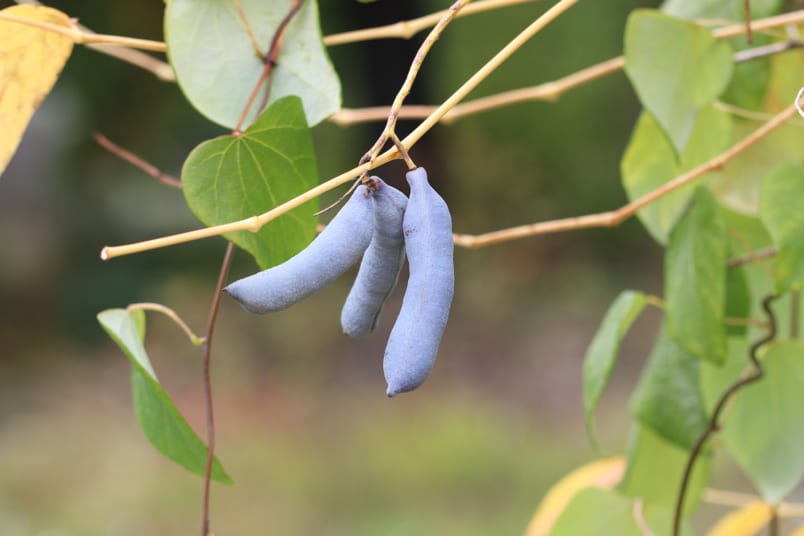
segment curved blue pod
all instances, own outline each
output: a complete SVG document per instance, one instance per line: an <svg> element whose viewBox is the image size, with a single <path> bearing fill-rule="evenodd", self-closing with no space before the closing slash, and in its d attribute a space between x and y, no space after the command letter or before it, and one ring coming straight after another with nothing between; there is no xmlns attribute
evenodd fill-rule
<svg viewBox="0 0 804 536"><path fill-rule="evenodd" d="M306 248L284 263L231 283L224 290L249 312L259 314L281 310L298 302L325 287L358 261L370 243L372 235L373 207L366 186L359 186L347 202L319 235Z"/></svg>
<svg viewBox="0 0 804 536"><path fill-rule="evenodd" d="M411 191L403 222L405 245L410 271L409 279L400 312L389 338L385 352L383 368L388 387L387 392L388 397L415 389L424 382L433 366L441 339L447 322L454 291L453 243L451 217L446 203L429 184L426 171L421 167L406 174Z"/></svg>
<svg viewBox="0 0 804 536"><path fill-rule="evenodd" d="M372 194L374 221L374 230L370 245L363 256L357 276L344 304L341 314L341 324L344 333L355 338L369 334L375 328L379 315L388 296L396 285L405 257L405 248L403 232L403 219L408 199L404 194L395 188L386 184L376 176L372 178L378 186Z"/></svg>

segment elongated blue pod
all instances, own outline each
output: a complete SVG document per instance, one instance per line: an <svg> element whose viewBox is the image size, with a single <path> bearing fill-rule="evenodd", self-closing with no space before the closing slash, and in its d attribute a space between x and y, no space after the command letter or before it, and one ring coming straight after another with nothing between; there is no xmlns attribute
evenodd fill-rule
<svg viewBox="0 0 804 536"><path fill-rule="evenodd" d="M407 173L406 177L410 187L410 195L403 222L405 245L410 271L408 283L399 315L389 337L384 357L384 373L388 386L387 393L389 397L415 389L424 382L433 366L441 339L447 322L454 291L453 243L451 217L446 203L429 184L426 171L421 167Z"/></svg>
<svg viewBox="0 0 804 536"><path fill-rule="evenodd" d="M306 248L284 263L231 283L224 290L231 296L247 311L258 314L282 310L300 301L325 287L357 262L370 243L373 229L373 205L365 186L359 186L347 202L319 235Z"/></svg>
<svg viewBox="0 0 804 536"><path fill-rule="evenodd" d="M357 276L344 304L341 314L341 323L344 334L354 337L365 336L374 330L385 301L395 286L405 258L405 246L403 232L403 219L408 199L404 194L395 188L386 184L377 177L372 177L377 187L371 195L373 204L374 222L374 230L370 245L363 256Z"/></svg>

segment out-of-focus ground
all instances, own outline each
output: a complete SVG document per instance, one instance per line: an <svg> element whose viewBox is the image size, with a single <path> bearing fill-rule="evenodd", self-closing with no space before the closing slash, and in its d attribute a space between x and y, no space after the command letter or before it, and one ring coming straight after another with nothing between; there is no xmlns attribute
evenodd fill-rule
<svg viewBox="0 0 804 536"><path fill-rule="evenodd" d="M452 315L433 374L420 390L388 400L380 360L404 288L401 284L387 306L375 335L352 341L340 334L338 317L351 277L283 313L262 317L249 316L228 299L223 301L214 341L213 364L218 453L236 485L213 487L211 512L215 534L446 535L520 535L542 495L561 475L596 456L585 436L581 404L581 360L609 302L625 287L661 292L661 251L634 220L619 228L532 238L476 251L456 250L456 292ZM178 192L165 188L96 147L89 136L96 129L170 173L178 174L184 157L198 142L224 132L195 114L175 86L80 47L31 125L14 160L0 180L0 535L168 535L196 533L200 522L201 480L161 457L141 435L131 408L128 363L96 323L97 311L139 301L163 302L178 311L197 332L202 332L225 242L215 239L102 263L97 257L101 246L139 240L198 227ZM558 103L523 104L435 129L412 153L451 205L456 231L474 233L534 221L611 209L625 202L617 166L639 108L622 73L565 95ZM543 82L620 53L626 12L655 2L583 2L529 44L475 93L479 95ZM410 102L438 103L548 4L540 2L455 22L434 49ZM345 106L388 104L419 41L348 45L331 51L343 80ZM149 313L146 346L166 388L196 430L204 437L200 354L168 320ZM650 311L633 327L600 410L599 427L604 454L623 453L627 438L627 397L655 334L659 313ZM162 2L123 4L96 1L53 3L97 31L159 39ZM378 135L380 124L341 128L326 123L315 130L322 179L353 166ZM409 18L433 10L431 3L382 1L368 5L321 5L325 33ZM240 277L256 269L246 254L237 252L231 278ZM394 162L379 171L388 181L401 186L403 165Z"/></svg>

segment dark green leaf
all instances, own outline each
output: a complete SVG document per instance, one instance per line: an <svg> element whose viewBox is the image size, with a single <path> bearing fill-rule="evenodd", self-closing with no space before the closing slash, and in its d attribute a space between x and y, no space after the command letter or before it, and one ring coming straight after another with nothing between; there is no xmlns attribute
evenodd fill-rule
<svg viewBox="0 0 804 536"><path fill-rule="evenodd" d="M707 421L700 389L700 361L682 348L667 334L666 329L662 328L649 360L631 400L631 411L642 424L649 427L664 439L686 449L691 449L706 426Z"/></svg>
<svg viewBox="0 0 804 536"><path fill-rule="evenodd" d="M769 231L777 248L775 263L776 291L780 294L792 290L801 290L804 281L804 166L785 165L775 169L764 179L761 194L760 214L763 222Z"/></svg>
<svg viewBox="0 0 804 536"><path fill-rule="evenodd" d="M765 500L772 504L782 500L798 483L804 473L804 414L801 410L804 404L804 342L781 341L769 345L761 358L766 373L760 380L743 388L734 396L721 435L728 451L753 482ZM707 366L702 367L702 384L707 403L712 406L730 384L746 370L748 359L748 346L744 343L735 343L727 365L724 369Z"/></svg>
<svg viewBox="0 0 804 536"><path fill-rule="evenodd" d="M315 186L318 180L311 136L298 97L287 97L272 104L249 129L239 136L224 136L204 142L194 149L186 160L182 170L183 191L188 205L194 214L206 225L211 226L243 219L263 213ZM254 256L260 267L264 269L284 261L305 247L315 235L315 202L308 202L266 225L257 233L243 231L223 235Z"/></svg>
<svg viewBox="0 0 804 536"><path fill-rule="evenodd" d="M198 475L204 475L207 452L206 447L189 426L158 382L149 359L143 345L144 323L144 315L142 311L130 312L124 309L109 309L98 314L97 318L102 327L121 349L132 364L132 387L135 410L140 426L148 439L163 454L181 466ZM211 478L224 483L232 483L231 479L224 471L216 456L213 463Z"/></svg>
<svg viewBox="0 0 804 536"><path fill-rule="evenodd" d="M645 536L645 530L637 522L634 513L637 508L634 501L615 492L602 490L597 488L587 488L576 495L560 516L550 534L552 536ZM672 512L670 508L642 505L639 509L645 524L655 536L669 536L672 524ZM681 534L690 534L689 527L683 526Z"/></svg>
<svg viewBox="0 0 804 536"><path fill-rule="evenodd" d="M700 110L710 104L726 87L731 76L732 64L731 51L727 44L717 41L708 30L694 23L674 18L653 10L636 10L629 16L625 34L625 70L642 104L655 118L669 138L677 153L681 153L687 145Z"/></svg>
<svg viewBox="0 0 804 536"><path fill-rule="evenodd" d="M206 117L228 128L235 127L264 68L263 58L279 23L289 12L291 1L239 0L239 3L219 0L171 0L167 5L165 16L165 34L168 56L180 86L190 102ZM308 122L313 126L340 109L340 83L322 44L318 18L318 9L316 0L307 0L288 25L270 81L270 102L288 95L299 95L302 99ZM259 53L255 49L243 19L238 11L238 3L259 46ZM244 124L249 125L258 114L256 103L251 109ZM263 90L257 94L257 104L262 98Z"/></svg>
<svg viewBox="0 0 804 536"><path fill-rule="evenodd" d="M725 219L715 197L704 187L699 187L695 193L693 206L679 221L671 234L665 257L665 291L667 328L671 336L686 350L697 357L717 363L723 363L726 354L725 317L725 294L727 251L728 246Z"/></svg>
<svg viewBox="0 0 804 536"><path fill-rule="evenodd" d="M621 162L622 183L631 201L651 192L676 177L722 152L729 145L732 135L732 121L730 115L707 106L700 112L691 136L690 142L678 159L668 140L651 114L642 112ZM687 204L695 186L690 184L663 197L640 210L637 214L645 227L659 243L665 244L671 230Z"/></svg>
<svg viewBox="0 0 804 536"><path fill-rule="evenodd" d="M616 299L609 308L602 322L585 355L583 367L583 386L584 403L588 434L593 443L596 443L595 435L594 418L597 405L610 376L611 372L619 354L620 343L630 326L645 306L645 295L635 291L624 291Z"/></svg>
<svg viewBox="0 0 804 536"><path fill-rule="evenodd" d="M648 427L635 424L629 448L626 473L620 485L620 491L629 496L642 499L647 504L672 508L676 502L682 478L689 456L689 452L663 439ZM700 501L703 490L708 481L711 456L704 453L698 457L690 480L685 503L685 513L692 512Z"/></svg>

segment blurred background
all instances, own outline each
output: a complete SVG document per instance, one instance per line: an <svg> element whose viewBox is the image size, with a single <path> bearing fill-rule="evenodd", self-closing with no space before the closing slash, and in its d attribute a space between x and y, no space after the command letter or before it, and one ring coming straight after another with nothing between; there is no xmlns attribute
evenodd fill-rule
<svg viewBox="0 0 804 536"><path fill-rule="evenodd" d="M473 251L456 249L456 293L451 317L432 376L419 391L388 400L382 375L382 352L405 286L396 289L373 337L353 341L340 334L339 311L355 272L294 308L268 316L251 316L224 298L217 324L213 355L218 454L236 485L213 487L211 517L215 534L450 535L519 535L548 487L574 467L597 456L585 437L580 389L582 356L611 300L626 287L661 293L661 250L635 220L616 228L543 236ZM0 180L0 535L171 535L198 532L202 481L157 454L140 432L131 407L128 362L94 319L99 310L144 301L161 302L175 309L199 334L203 331L225 243L217 238L103 262L97 257L103 245L136 241L199 227L180 195L99 148L90 137L96 130L174 176L195 144L226 132L194 112L175 84L160 82L151 74L79 46L29 127L17 154ZM478 233L524 223L612 209L626 202L619 178L619 160L640 107L621 73L565 94L557 103L523 103L435 128L411 152L450 205L456 232ZM621 53L626 14L636 7L657 7L658 0L580 3L525 46L469 98L546 82ZM432 50L408 102L437 105L551 3L535 2L456 20ZM409 41L389 40L332 47L329 52L343 83L344 107L390 104L425 33ZM201 354L170 321L150 313L146 347L166 389L200 435L204 438ZM627 398L655 335L659 315L651 309L633 327L601 407L598 423L604 455L623 453L627 440ZM50 2L97 32L161 39L163 2ZM319 2L324 34L410 19L451 3L383 0L373 3ZM382 130L380 122L343 128L325 122L314 130L322 180L354 166ZM257 269L251 257L238 250L229 278L241 277ZM403 185L404 166L398 161L377 170L391 184ZM398 131L404 136L416 123L402 121ZM341 191L321 199L327 206Z"/></svg>

